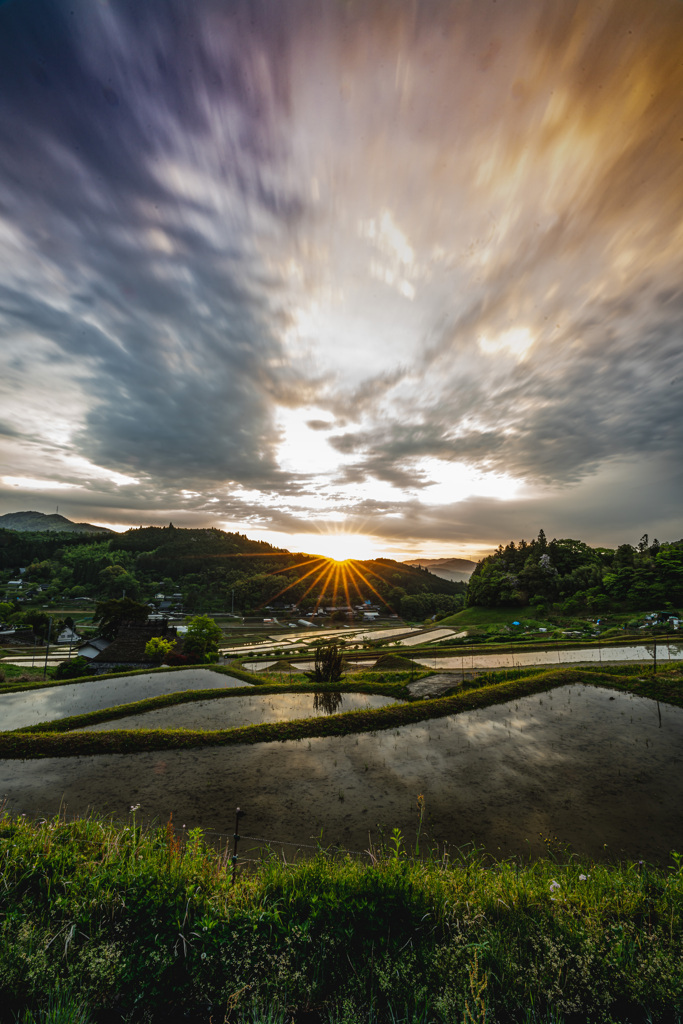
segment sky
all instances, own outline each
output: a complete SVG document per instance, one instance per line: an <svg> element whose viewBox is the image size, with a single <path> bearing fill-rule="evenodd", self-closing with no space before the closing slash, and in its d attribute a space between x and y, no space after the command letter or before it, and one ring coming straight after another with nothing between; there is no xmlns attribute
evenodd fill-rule
<svg viewBox="0 0 683 1024"><path fill-rule="evenodd" d="M683 4L678 0L96 0L6 0L0 6L0 513L32 509L120 529L138 525L215 526L288 548L341 557L479 556L500 544L539 533L604 545L680 539L683 490Z"/></svg>

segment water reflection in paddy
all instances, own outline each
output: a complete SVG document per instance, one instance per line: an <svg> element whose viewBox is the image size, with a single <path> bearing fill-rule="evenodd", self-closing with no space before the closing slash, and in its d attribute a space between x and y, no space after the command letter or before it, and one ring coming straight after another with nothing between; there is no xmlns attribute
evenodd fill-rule
<svg viewBox="0 0 683 1024"><path fill-rule="evenodd" d="M131 804L140 802L144 816L166 821L171 810L177 823L231 832L235 805L247 809L244 834L307 844L323 830L324 841L364 851L370 832L376 841L379 824L415 837L417 794L424 794L430 835L456 846L473 840L499 855L539 853L544 849L540 834L560 837L583 856L626 856L667 863L670 849L682 849L683 833L683 710L661 704L661 727L655 702L590 686L573 685L494 707L378 733L247 746L18 762L0 760L0 795L7 794L10 810L35 814L55 813L63 799L72 814L92 808L126 818Z"/></svg>
<svg viewBox="0 0 683 1024"><path fill-rule="evenodd" d="M157 696L188 690L238 688L252 685L234 677L207 669L192 668L178 671L166 671L99 679L78 683L69 683L32 690L0 694L0 731L12 730L26 726L96 711Z"/></svg>
<svg viewBox="0 0 683 1024"><path fill-rule="evenodd" d="M390 698L374 695L328 692L317 694L290 694L254 695L199 701L154 710L90 726L82 731L101 731L115 729L152 729L179 728L216 730L246 725L316 717L359 709L373 709L397 702Z"/></svg>

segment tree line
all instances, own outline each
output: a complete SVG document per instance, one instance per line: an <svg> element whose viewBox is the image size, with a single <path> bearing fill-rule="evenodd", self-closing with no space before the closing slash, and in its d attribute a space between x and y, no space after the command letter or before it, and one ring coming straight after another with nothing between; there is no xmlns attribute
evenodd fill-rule
<svg viewBox="0 0 683 1024"><path fill-rule="evenodd" d="M564 614L598 613L610 610L633 610L647 608L672 608L683 603L683 540L661 543L656 539L650 543L647 533L643 535L637 545L623 543L615 548L591 547L580 540L568 539L547 540L543 529L533 541L510 542L479 562L470 580L467 593L467 605L489 607L554 606Z"/></svg>
<svg viewBox="0 0 683 1024"><path fill-rule="evenodd" d="M246 614L259 611L271 603L296 605L305 611L317 605L346 604L371 600L403 614L402 600L410 597L425 615L454 610L464 595L465 585L441 579L422 570L387 559L358 562L359 571L347 585L316 556L285 551L241 535L213 529L187 529L170 526L139 528L110 538L96 539L90 534L23 533L0 529L0 580L6 583L23 567L23 593L33 590L41 603L89 597L98 602L128 598L138 602L151 601L158 592L182 605L185 612L198 613L220 609Z"/></svg>

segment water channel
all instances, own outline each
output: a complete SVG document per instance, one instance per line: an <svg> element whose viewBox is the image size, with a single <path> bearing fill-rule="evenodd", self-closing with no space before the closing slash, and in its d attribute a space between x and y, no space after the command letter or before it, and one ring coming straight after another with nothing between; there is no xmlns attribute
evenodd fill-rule
<svg viewBox="0 0 683 1024"><path fill-rule="evenodd" d="M496 653L479 653L471 648L458 655L420 652L410 656L415 663L438 671L445 670L485 671L509 668L548 666L568 666L636 662L654 663L654 643L636 645L612 646L594 646L574 649L549 646L543 650L520 650ZM683 643L657 643L657 659L659 663L683 661ZM246 671L265 671L276 662L255 661L242 664ZM349 669L372 667L376 659L364 659L349 663ZM291 662L293 669L300 670L310 667L310 662L297 659ZM408 656L408 652L400 651L401 655Z"/></svg>

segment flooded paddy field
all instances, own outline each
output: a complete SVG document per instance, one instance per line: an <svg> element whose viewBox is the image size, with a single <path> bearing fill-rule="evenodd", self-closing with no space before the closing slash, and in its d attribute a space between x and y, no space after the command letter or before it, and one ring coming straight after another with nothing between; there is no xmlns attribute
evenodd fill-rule
<svg viewBox="0 0 683 1024"><path fill-rule="evenodd" d="M233 688L253 685L231 676L201 668L194 668L170 672L163 672L107 678L78 683L70 683L37 689L0 694L0 731L6 731L80 714L84 714L157 696L188 690Z"/></svg>
<svg viewBox="0 0 683 1024"><path fill-rule="evenodd" d="M549 646L541 650L518 650L483 653L469 648L458 654L444 654L436 650L428 653L424 651L408 652L394 650L393 653L409 654L415 665L437 671L458 671L465 678L487 671L533 667L571 667L607 664L642 663L650 665L654 664L654 643L632 645L596 646L573 648ZM659 664L683 661L683 644L668 642L657 644L657 659ZM374 666L377 656L370 658L353 659L347 663L347 673ZM277 661L245 662L242 666L245 670L255 672L268 671ZM294 660L290 659L293 670L300 671L311 668L311 660L302 660L300 656ZM407 639L404 643L409 646L419 643L426 643L426 637L430 634L422 633L420 637Z"/></svg>
<svg viewBox="0 0 683 1024"><path fill-rule="evenodd" d="M318 694L257 694L193 702L154 710L88 726L78 731L107 731L113 729L173 729L180 728L210 730L231 728L241 726L324 716L358 709L369 710L400 702L384 696L348 693L325 692Z"/></svg>
<svg viewBox="0 0 683 1024"><path fill-rule="evenodd" d="M459 655L448 655L440 656L436 653L423 656L416 655L413 659L417 665L445 670L494 670L510 668L552 666L568 666L631 663L640 662L652 664L654 660L654 643L633 645L578 648L565 648L549 647L544 650L507 652L480 654L470 650ZM683 660L683 644L673 643L658 643L657 648L657 659L661 664Z"/></svg>
<svg viewBox="0 0 683 1024"><path fill-rule="evenodd" d="M671 849L683 850L683 709L592 686L572 685L485 709L374 733L234 747L0 762L0 797L6 794L8 810L33 816L50 815L65 807L67 814L81 815L92 809L128 822L130 805L139 804L143 820L165 823L172 811L174 823L231 834L237 805L248 812L242 826L243 835L286 842L285 854L292 857L298 844L311 844L322 830L323 842L361 851L396 825L413 843L418 819L417 796L425 796L425 823L432 838L456 846L471 842L484 845L496 856L538 855L545 851L542 837L556 837L582 856L604 859L626 857L667 864Z"/></svg>

